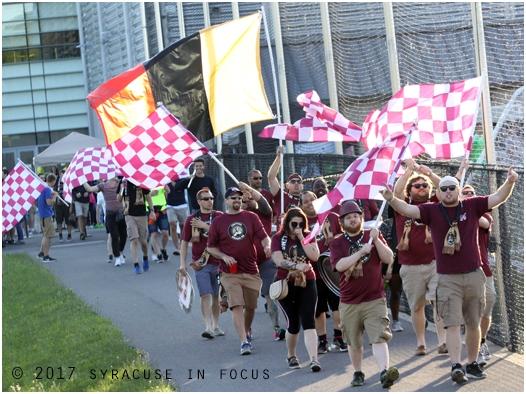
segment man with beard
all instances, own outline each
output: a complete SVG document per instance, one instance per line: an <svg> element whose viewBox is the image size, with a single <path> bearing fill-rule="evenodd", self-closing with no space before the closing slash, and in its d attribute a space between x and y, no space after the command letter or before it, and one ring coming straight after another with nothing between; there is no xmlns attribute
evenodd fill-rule
<svg viewBox="0 0 526 394"><path fill-rule="evenodd" d="M183 181L174 185L173 191L178 191L188 189L188 194L190 202L191 213L194 213L200 209L196 196L198 191L204 188L209 188L215 199L217 193L214 181L212 177L204 174L205 166L205 161L201 158L197 158L194 162L195 175L191 175ZM192 184L188 187L189 183L191 179L193 179Z"/></svg>
<svg viewBox="0 0 526 394"><path fill-rule="evenodd" d="M330 259L330 254L329 245L335 236L342 233L338 215L330 211L327 217L320 232L316 237L318 247L320 254L317 263L312 265L316 276L316 284L318 297L315 318L316 316L316 329L318 337L318 354L324 354L333 349L337 349L343 352L348 350L348 345L342 340L342 332L337 328L340 326L339 297L330 290L320 276L318 265ZM313 192L308 191L303 193L300 199L300 207L305 213L307 217L309 230L311 232L317 222L317 215L312 203L318 198ZM334 324L334 340L329 348L326 330L326 317L325 313L331 308Z"/></svg>
<svg viewBox="0 0 526 394"><path fill-rule="evenodd" d="M273 282L277 268L272 258L267 257L261 242L256 241L257 257L257 261L259 273L262 280L261 296L265 298L267 302L267 308L271 322L274 328L274 336L275 340L284 340L286 331L287 330L280 328L278 304L269 297L269 292L270 286ZM256 190L240 181L239 185L243 193L243 200L242 209L247 211L254 212L260 220L266 233L271 235L272 221L272 211L266 199Z"/></svg>
<svg viewBox="0 0 526 394"><path fill-rule="evenodd" d="M273 205L274 213L277 219L278 223L281 223L281 216L287 212L290 208L298 206L301 193L303 189L303 181L301 176L296 173L290 175L285 186L288 191L283 194L284 200L284 212L281 212L281 186L277 179L277 175L281 165L281 154L285 154L285 148L282 146L278 148L276 158L269 170L268 175L268 179L272 195L273 195Z"/></svg>
<svg viewBox="0 0 526 394"><path fill-rule="evenodd" d="M248 179L250 187L258 192L265 198L269 205L272 210L273 207L273 196L271 192L262 188L263 177L260 171L256 169L252 169L248 174Z"/></svg>
<svg viewBox="0 0 526 394"><path fill-rule="evenodd" d="M223 214L222 212L213 210L214 197L209 189L206 188L199 191L196 197L201 209L186 218L181 236L181 265L180 269L183 276L186 275L187 268L186 261L189 242L192 242L192 261L189 266L195 271L195 276L200 296L200 305L206 328L201 337L212 339L218 336L223 336L224 332L219 328L218 323L220 311L219 300L219 286L217 278L219 264L219 260L210 254L206 248L210 226L212 221Z"/></svg>
<svg viewBox="0 0 526 394"><path fill-rule="evenodd" d="M438 277L436 270L435 252L433 246L429 228L413 218L405 216L395 211L396 231L398 239L398 261L401 266L400 273L404 290L406 294L411 311L412 324L417 338L416 356L424 356L427 352L425 334L426 327L425 306L432 303L434 308L434 318L436 326L438 339L438 355L447 355L446 334L442 319L437 318L436 297L436 290ZM394 189L395 197L413 206L431 202L435 203L439 201L436 195L432 194L433 183L436 187L441 179L426 166L418 166L417 170L424 175L415 175L411 177L416 164L411 158L404 161L407 166L406 173L399 178ZM397 321L393 321L393 331L397 331L401 324Z"/></svg>
<svg viewBox="0 0 526 394"><path fill-rule="evenodd" d="M452 364L451 379L459 384L467 381L468 377L481 379L486 377L477 362L480 344L480 321L485 309L480 306L485 304L485 290L486 278L481 267L481 260L478 242L479 220L485 213L506 201L511 194L518 176L511 166L508 172L507 180L494 194L484 197L475 197L459 201L459 181L451 176L444 177L439 184L439 197L441 203L422 204L417 207L400 200L395 197L387 184L382 194L395 210L406 216L419 220L430 227L435 254L438 277L437 300L438 315L444 322L444 326L447 330L446 341ZM460 327L465 322L466 332L465 340L468 356L468 364L465 372L460 363L462 345Z"/></svg>
<svg viewBox="0 0 526 394"><path fill-rule="evenodd" d="M340 313L343 338L350 348L349 353L352 364L355 370L351 386L363 386L365 377L362 366L363 360L363 341L364 329L367 331L373 354L381 372L380 379L383 388L388 388L398 379L399 373L396 367L389 368L389 355L387 343L392 337L390 328L382 274L382 262L390 264L394 255L377 229L363 230L363 213L360 207L354 202L345 202L342 206L340 220L344 233L332 241L330 255L332 268L340 273ZM372 238L372 244L367 243Z"/></svg>
<svg viewBox="0 0 526 394"><path fill-rule="evenodd" d="M226 292L232 315L233 322L241 342L241 355L250 354L252 349L251 340L247 335L252 324L262 283L257 266L256 240L261 241L266 256L271 256L270 239L266 233L258 216L254 213L241 210L242 192L238 188L232 187L225 192L225 202L227 206L227 211L213 221L209 229L208 250L210 254L220 260L221 282Z"/></svg>

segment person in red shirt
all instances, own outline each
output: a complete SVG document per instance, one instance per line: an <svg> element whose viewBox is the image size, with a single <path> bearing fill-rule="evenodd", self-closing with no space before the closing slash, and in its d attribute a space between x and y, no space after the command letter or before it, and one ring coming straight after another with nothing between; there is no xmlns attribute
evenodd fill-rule
<svg viewBox="0 0 526 394"><path fill-rule="evenodd" d="M273 196L273 211L279 226L282 215L286 213L291 208L298 207L299 201L303 187L303 179L299 174L295 173L290 175L285 186L288 191L283 194L284 202L283 206L284 212L281 212L281 187L279 182L277 179L277 175L281 165L281 154L285 152L285 148L282 146L278 148L276 158L268 172L268 179L271 192Z"/></svg>
<svg viewBox="0 0 526 394"><path fill-rule="evenodd" d="M364 328L367 332L373 353L381 373L380 378L383 388L388 388L398 379L399 373L396 367L389 368L389 355L387 343L393 336L389 327L389 320L382 273L382 263L391 264L394 255L378 229L363 230L363 213L360 207L354 202L345 202L341 208L340 222L344 233L333 240L330 246L330 252L331 264L334 270L340 273L340 313L343 338L349 345L349 354L354 370L351 386L363 386L365 377L362 366L363 360L363 342ZM367 243L372 238L372 244Z"/></svg>
<svg viewBox="0 0 526 394"><path fill-rule="evenodd" d="M427 350L425 337L426 327L425 306L432 303L438 339L438 355L447 355L446 334L442 319L437 319L436 296L436 290L438 278L436 271L435 253L428 227L413 218L395 212L396 230L398 239L397 254L400 265L400 275L405 293L410 307L412 324L417 338L416 356L422 356L427 354ZM433 192L433 184L436 188L441 180L427 166L422 165L418 166L411 158L404 161L407 166L406 173L399 177L394 188L395 197L413 206L417 206L429 202L439 202L438 197ZM401 325L399 321L393 321L393 331L397 331ZM415 167L420 174L412 174Z"/></svg>
<svg viewBox="0 0 526 394"><path fill-rule="evenodd" d="M210 228L207 248L210 254L220 260L221 283L226 292L232 315L233 322L241 342L241 355L251 354L251 339L247 336L254 318L256 308L262 281L259 275L257 264L257 253L255 244L259 240L262 244L266 255L270 257L270 239L266 233L261 222L256 214L241 210L242 198L242 192L238 188L232 187L225 192L225 202L228 209L224 214L212 221Z"/></svg>
<svg viewBox="0 0 526 394"><path fill-rule="evenodd" d="M477 362L480 345L480 323L484 310L479 306L485 302L485 288L486 278L481 268L481 260L478 242L479 219L487 212L506 201L511 194L518 176L511 166L509 170L507 180L494 194L486 197L474 197L463 201L459 200L459 183L457 179L449 176L444 177L439 184L439 198L442 203L429 203L413 206L396 198L386 183L382 194L395 210L406 216L419 220L430 227L435 254L438 277L437 300L438 314L444 321L444 325L447 329L446 341L452 364L451 379L458 383L465 383L469 378L485 378L486 374L481 369ZM468 364L465 372L460 363L462 341L459 327L464 323L466 328L466 344L468 356Z"/></svg>
<svg viewBox="0 0 526 394"><path fill-rule="evenodd" d="M181 264L180 269L183 276L185 276L187 271L187 266L186 262L189 243L192 242L192 261L190 265L195 272L195 276L198 289L200 296L200 302L201 310L205 324L205 330L202 334L202 337L212 339L218 336L223 336L224 332L219 328L218 323L220 313L219 298L219 287L217 276L219 264L219 260L210 254L206 248L210 226L212 221L223 214L222 212L213 210L214 197L210 189L204 188L197 193L197 201L201 209L186 218L181 236Z"/></svg>
<svg viewBox="0 0 526 394"><path fill-rule="evenodd" d="M273 196L271 192L262 188L263 181L263 177L261 172L256 169L252 169L248 174L248 185L252 188L258 192L265 198L269 205L272 210L273 207Z"/></svg>
<svg viewBox="0 0 526 394"><path fill-rule="evenodd" d="M333 238L337 235L342 233L338 215L334 213L330 212L326 219L326 223L316 238L320 256L313 266L316 278L317 295L318 293L316 312L316 329L318 337L318 354L324 354L330 351L331 349L343 351L347 351L347 345L342 338L342 332L338 328L340 324L339 301L339 296L332 292L321 278L318 268L318 264L322 264L324 260L328 260L330 256L329 246ZM313 230L318 218L313 203L317 198L313 192L309 191L303 193L300 199L300 206L307 216L309 232ZM326 330L326 313L331 308L334 325L334 340L329 347Z"/></svg>
<svg viewBox="0 0 526 394"><path fill-rule="evenodd" d="M303 241L307 234L307 219L303 211L298 208L291 208L284 216L282 226L279 231L272 238L271 250L273 259L278 268L276 274L277 281L288 278L288 295L278 302L287 319L288 324L286 338L288 354L287 362L290 369L301 369L296 353L296 349L299 339L300 324L303 328L305 345L309 354L311 371L316 372L322 370L317 355L317 342L315 326L315 316L317 293L314 273L312 264L320 255L314 238L308 245L303 245Z"/></svg>
<svg viewBox="0 0 526 394"><path fill-rule="evenodd" d="M487 364L487 360L491 358L486 342L486 337L490 328L493 308L496 302L496 293L493 280L493 275L489 265L488 252L489 240L493 218L489 213L485 213L479 220L479 237L478 237L482 266L486 279L486 300L484 313L481 319L480 327L481 333L481 343L479 353L477 359L478 364L483 367ZM476 196L474 188L470 185L465 185L462 190L462 194L460 198L462 201Z"/></svg>

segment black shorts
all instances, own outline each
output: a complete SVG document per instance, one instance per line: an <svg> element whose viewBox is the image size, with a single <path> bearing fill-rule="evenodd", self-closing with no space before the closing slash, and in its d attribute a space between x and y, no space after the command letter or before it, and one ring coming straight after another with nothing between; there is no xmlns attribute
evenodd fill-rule
<svg viewBox="0 0 526 394"><path fill-rule="evenodd" d="M316 283L318 294L316 312L315 317L317 318L323 313L328 312L330 307L330 311L337 311L339 307L340 298L329 289L326 285L322 279L316 279Z"/></svg>
<svg viewBox="0 0 526 394"><path fill-rule="evenodd" d="M398 262L398 257L396 257L393 264L392 270L392 274L399 274L401 266ZM388 265L384 263L382 263L382 276L385 276L387 272Z"/></svg>
<svg viewBox="0 0 526 394"><path fill-rule="evenodd" d="M66 225L70 224L69 219L69 207L62 203L61 205L55 204L55 212L57 224L59 223L63 223L63 221Z"/></svg>

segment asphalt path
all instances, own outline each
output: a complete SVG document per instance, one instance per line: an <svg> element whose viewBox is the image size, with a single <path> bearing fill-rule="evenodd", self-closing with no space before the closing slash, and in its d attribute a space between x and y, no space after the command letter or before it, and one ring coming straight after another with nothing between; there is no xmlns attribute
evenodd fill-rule
<svg viewBox="0 0 526 394"><path fill-rule="evenodd" d="M261 391L270 392L301 391L352 391L361 392L382 391L377 366L366 337L364 360L365 386L356 388L350 387L353 369L347 352L333 352L319 357L323 371L316 373L310 371L308 357L301 333L297 353L302 369L289 371L286 362L286 341L275 341L271 324L261 297L253 325L254 338L252 355L240 356L240 344L232 322L230 312L220 315L220 327L226 332L225 336L210 340L200 337L204 327L197 295L191 314L185 314L178 303L174 273L179 266L179 257L172 254L174 248L170 239L168 246L170 261L160 264L152 263L150 250L150 271L135 276L128 242L125 252L127 263L119 268L107 263L106 233L104 229L87 230L92 236L80 242L78 232L73 232L73 243L59 243L57 238L53 239L49 254L59 260L46 265L62 282L101 315L110 319L137 348L147 353L154 367L178 385L180 391L199 392ZM437 355L437 339L432 323L425 334L430 353L421 357L414 357L416 342L409 316L401 314L404 332L396 332L389 343L390 363L400 370L400 378L390 390L400 392L418 391L461 392L489 392L524 391L524 357L489 343L493 355L486 368L488 378L481 380L472 379L464 385L453 383L450 378L451 363L448 357ZM40 250L41 234L28 238L25 245L16 246L10 245L3 249L3 253L26 252L35 258ZM328 318L327 330L332 340L333 320ZM465 345L462 363L467 363ZM281 316L282 327L286 325L285 319ZM92 369L98 372L99 366L93 365ZM78 371L87 374L91 371Z"/></svg>

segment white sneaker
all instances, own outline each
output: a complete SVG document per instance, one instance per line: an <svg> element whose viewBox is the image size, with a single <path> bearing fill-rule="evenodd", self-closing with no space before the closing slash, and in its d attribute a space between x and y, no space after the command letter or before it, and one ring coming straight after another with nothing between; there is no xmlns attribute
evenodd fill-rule
<svg viewBox="0 0 526 394"><path fill-rule="evenodd" d="M402 332L403 330L403 328L399 320L393 320L392 327L392 331L395 332Z"/></svg>
<svg viewBox="0 0 526 394"><path fill-rule="evenodd" d="M486 343L484 343L480 345L480 354L481 352L484 357L486 361L487 360L491 359L491 355L489 351L488 347Z"/></svg>
<svg viewBox="0 0 526 394"><path fill-rule="evenodd" d="M121 266L121 257L117 257L116 259L115 257L115 266L117 267Z"/></svg>
<svg viewBox="0 0 526 394"><path fill-rule="evenodd" d="M126 262L125 258L126 259L125 255L121 253L120 256L121 264L125 264Z"/></svg>

